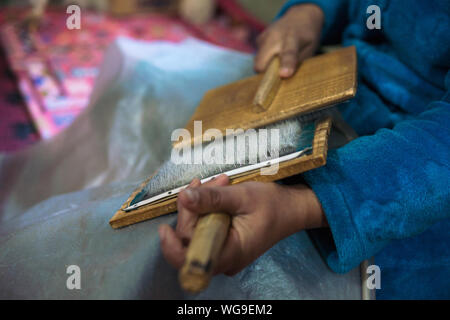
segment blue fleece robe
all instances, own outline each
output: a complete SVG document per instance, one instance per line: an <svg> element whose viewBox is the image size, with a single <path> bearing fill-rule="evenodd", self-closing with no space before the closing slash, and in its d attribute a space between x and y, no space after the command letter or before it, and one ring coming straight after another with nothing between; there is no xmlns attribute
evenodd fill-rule
<svg viewBox="0 0 450 320"><path fill-rule="evenodd" d="M279 16L283 14L293 5L304 3L315 3L324 10L325 20L322 42L326 44L341 43L345 46L353 45L357 46L359 75L357 96L350 102L340 106L340 111L361 137L339 149L329 152L327 166L303 174L305 179L319 197L331 229L312 232L330 268L337 272L345 272L359 264L362 260L375 256L375 263L381 267L381 289L377 291L377 298L450 298L450 52L450 1L440 0L359 0L295 0L287 2ZM381 8L381 30L370 30L366 27L367 7L374 4Z"/></svg>

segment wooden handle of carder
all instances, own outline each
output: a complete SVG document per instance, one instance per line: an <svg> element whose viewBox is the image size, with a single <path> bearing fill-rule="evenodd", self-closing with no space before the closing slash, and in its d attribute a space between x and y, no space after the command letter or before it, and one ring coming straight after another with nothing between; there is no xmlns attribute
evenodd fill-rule
<svg viewBox="0 0 450 320"><path fill-rule="evenodd" d="M269 108L275 97L282 81L279 75L280 64L280 60L278 56L274 56L265 71L255 95L253 102L253 111L258 113L259 112L264 112Z"/></svg>
<svg viewBox="0 0 450 320"><path fill-rule="evenodd" d="M187 291L194 293L200 292L208 286L215 266L228 234L231 219L229 215L222 213L212 213L201 217L198 221L192 238L187 251L185 262L179 273L179 280L182 288Z"/></svg>

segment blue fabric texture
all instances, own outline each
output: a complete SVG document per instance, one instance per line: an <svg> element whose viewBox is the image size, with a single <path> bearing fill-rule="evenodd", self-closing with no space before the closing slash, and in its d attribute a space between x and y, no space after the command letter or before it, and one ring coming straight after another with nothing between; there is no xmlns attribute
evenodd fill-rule
<svg viewBox="0 0 450 320"><path fill-rule="evenodd" d="M306 1L288 1L278 16L282 16L291 6L303 3L313 3L321 7L325 15L323 38L324 43L342 42L343 46L355 45L358 53L358 94L353 100L340 106L340 111L361 137L341 148L329 152L327 165L303 175L322 203L331 231L320 230L312 233L330 268L337 272L346 272L365 259L375 256L375 263L381 267L381 290L377 291L377 298L450 298L450 42L450 2L438 0L423 1L417 0L376 1L372 0L310 0ZM381 8L381 30L370 30L366 27L367 7L374 4Z"/></svg>

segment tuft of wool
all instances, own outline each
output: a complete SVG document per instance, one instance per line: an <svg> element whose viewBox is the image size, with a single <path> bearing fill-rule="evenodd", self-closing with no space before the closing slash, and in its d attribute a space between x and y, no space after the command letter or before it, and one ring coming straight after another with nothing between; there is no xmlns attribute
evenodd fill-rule
<svg viewBox="0 0 450 320"><path fill-rule="evenodd" d="M257 129L258 136L267 142L267 147L264 153L260 152L254 153L249 150L255 150L253 145L250 145L250 139L244 137L245 133L227 137L224 137L223 141L217 140L203 144L201 148L190 148L190 159L202 159L201 163L196 164L192 162L188 163L176 163L170 160L165 162L149 182L130 204L132 204L181 186L188 184L195 178L203 179L217 174L254 163L277 158L285 155L311 147L314 134L314 120L324 113L320 112L306 117L302 116L292 118L282 121ZM234 139L234 163L227 163L226 154L226 139ZM261 129L266 129L267 137L261 136ZM218 150L217 147L222 149L222 154L213 152L210 150ZM243 138L245 139L245 143L236 143ZM278 137L278 143L270 143ZM275 133L271 129L277 129Z"/></svg>

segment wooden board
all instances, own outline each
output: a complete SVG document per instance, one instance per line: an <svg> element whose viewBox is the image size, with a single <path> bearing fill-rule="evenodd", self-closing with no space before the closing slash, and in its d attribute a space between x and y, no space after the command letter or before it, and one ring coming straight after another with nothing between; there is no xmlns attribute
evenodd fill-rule
<svg viewBox="0 0 450 320"><path fill-rule="evenodd" d="M304 172L321 166L325 165L328 147L328 138L332 123L331 118L325 118L316 122L315 127L315 132L313 142L313 149L312 153L280 164L278 173L274 175L260 175L260 170L256 170L245 175L231 180L231 184L235 184L247 181L254 181L269 182L278 180ZM119 228L150 219L173 212L177 210L176 204L177 198L173 198L156 204L151 204L132 211L126 212L122 210L129 206L131 202L135 197L144 187L150 181L151 177L149 177L135 190L110 220L110 225L114 228Z"/></svg>
<svg viewBox="0 0 450 320"><path fill-rule="evenodd" d="M357 67L356 48L352 46L314 57L306 60L301 64L293 77L282 81L277 93L271 105L266 111L259 113L254 112L253 100L263 75L258 75L248 78L214 89L207 92L186 126L192 137L191 141L184 140L174 143L175 147L180 147L187 143L195 144L201 143L204 138L211 138L206 134L194 136L194 121L201 120L203 132L211 128L219 129L225 137L227 129L241 129L257 128L289 118L293 116L309 113L352 98L356 92L356 83Z"/></svg>

